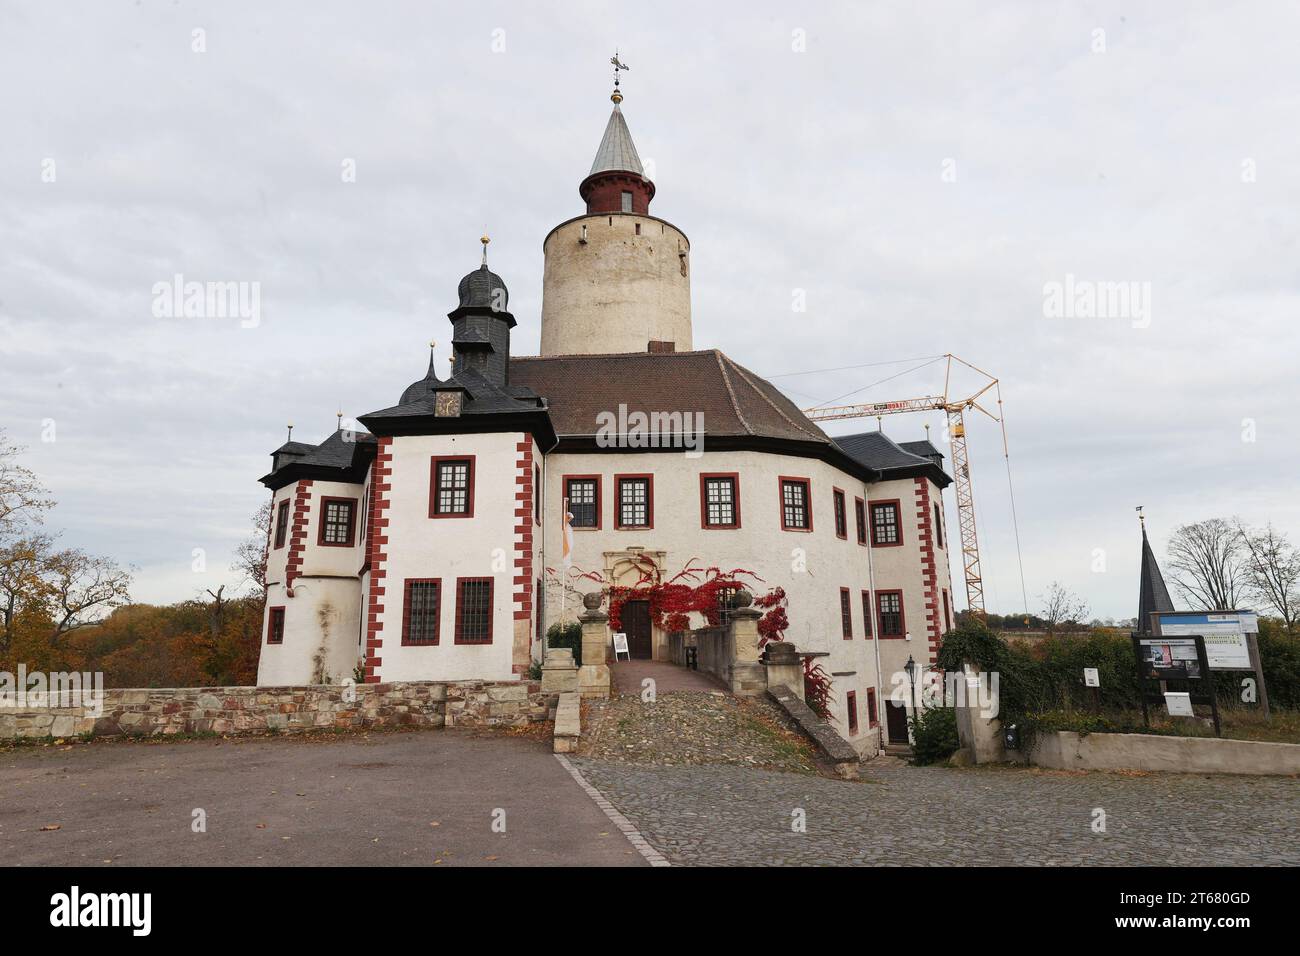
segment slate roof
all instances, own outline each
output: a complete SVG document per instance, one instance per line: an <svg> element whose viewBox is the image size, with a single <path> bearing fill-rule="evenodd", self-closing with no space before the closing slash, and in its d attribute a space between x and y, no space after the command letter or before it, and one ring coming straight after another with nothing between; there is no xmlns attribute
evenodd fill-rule
<svg viewBox="0 0 1300 956"><path fill-rule="evenodd" d="M644 171L629 130L620 108L616 103L613 109L604 134L588 176L605 171L628 171L644 177Z"/></svg>
<svg viewBox="0 0 1300 956"><path fill-rule="evenodd" d="M490 271L485 262L480 268L469 273L461 279L458 285L459 307L494 307L500 311L505 311L508 307L508 290L501 277ZM494 303L493 297L496 290L500 290L500 301Z"/></svg>
<svg viewBox="0 0 1300 956"><path fill-rule="evenodd" d="M923 457L937 456L941 461L944 457L943 453L938 449L928 440L921 440L917 441L907 441L897 443L902 449L916 455Z"/></svg>
<svg viewBox="0 0 1300 956"><path fill-rule="evenodd" d="M407 387L397 405L359 416L360 422L378 434L402 434L506 430L531 431L541 439L553 439L544 401L531 388L512 383L500 387L472 368L460 368L446 380L438 380L430 368L430 377ZM435 415L436 391L459 391L463 394L460 416L440 417ZM489 422L494 417L500 421Z"/></svg>
<svg viewBox="0 0 1300 956"><path fill-rule="evenodd" d="M834 437L834 442L856 461L879 472L883 480L926 475L942 488L951 483L951 478L943 471L938 462L926 455L931 454L941 454L927 441L907 442L916 451L910 450L895 442L880 430ZM925 449L929 450L927 454L915 453Z"/></svg>
<svg viewBox="0 0 1300 956"><path fill-rule="evenodd" d="M617 411L624 403L629 411L703 413L704 435L758 437L831 446L831 440L774 386L716 350L668 353L632 353L510 358L510 383L529 387L545 398L558 437L594 436L598 430L600 413Z"/></svg>
<svg viewBox="0 0 1300 956"><path fill-rule="evenodd" d="M342 481L361 481L377 446L376 437L368 432L339 429L318 445L288 441L273 453L273 461L279 465L259 480L266 486L275 489L302 478L325 478Z"/></svg>

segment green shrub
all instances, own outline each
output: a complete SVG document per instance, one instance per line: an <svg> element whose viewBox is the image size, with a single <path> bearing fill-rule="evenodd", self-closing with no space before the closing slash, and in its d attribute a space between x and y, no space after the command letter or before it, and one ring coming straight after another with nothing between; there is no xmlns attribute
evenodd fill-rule
<svg viewBox="0 0 1300 956"><path fill-rule="evenodd" d="M916 764L923 765L935 763L946 759L959 749L960 744L958 736L955 710L947 707L935 707L921 712L919 716L908 718L913 739L913 759Z"/></svg>
<svg viewBox="0 0 1300 956"><path fill-rule="evenodd" d="M1152 729L1143 728L1140 717L1141 700L1132 640L1128 634L1099 628L1088 634L1060 635L1032 644L1004 641L977 618L965 617L955 629L944 635L937 662L944 671L956 671L967 661L983 671L999 673L999 719L1004 727L1014 722L1020 728L1022 747L1029 747L1038 731L1185 733L1195 735L1199 729L1180 721L1158 730L1154 727L1161 709L1158 700L1149 705L1155 710ZM1271 706L1279 711L1300 708L1300 639L1271 618L1260 620L1259 649ZM1241 681L1248 673L1217 671L1211 673L1220 708L1246 716L1257 708L1241 703ZM1083 671L1087 666L1099 669L1098 695L1083 685ZM1189 681L1170 681L1170 690L1187 690Z"/></svg>
<svg viewBox="0 0 1300 956"><path fill-rule="evenodd" d="M575 622L561 623L557 622L549 627L547 631L547 646L554 648L571 648L573 652L573 657L576 664L581 667L582 635L581 623Z"/></svg>

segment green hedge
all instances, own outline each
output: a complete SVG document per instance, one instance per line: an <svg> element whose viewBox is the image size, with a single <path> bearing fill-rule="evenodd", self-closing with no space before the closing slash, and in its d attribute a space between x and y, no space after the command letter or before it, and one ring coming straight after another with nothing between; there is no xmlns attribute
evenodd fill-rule
<svg viewBox="0 0 1300 956"><path fill-rule="evenodd" d="M572 648L574 662L581 667L582 637L581 623L576 622L552 624L547 630L547 646L554 648Z"/></svg>
<svg viewBox="0 0 1300 956"><path fill-rule="evenodd" d="M965 661L999 673L999 715L1003 724L1016 723L1032 728L1042 716L1092 712L1094 705L1093 691L1083 685L1083 668L1096 667L1099 672L1101 711L1132 711L1141 707L1131 636L1102 628L1089 634L1052 637L1034 644L1004 641L979 620L967 619L944 637L937 662L944 671L958 670ZM1300 708L1300 636L1288 633L1277 621L1260 620L1259 649L1271 707L1284 710ZM1213 672L1216 692L1221 707L1243 707L1240 697L1243 673ZM1171 687L1179 690L1184 682L1171 682Z"/></svg>

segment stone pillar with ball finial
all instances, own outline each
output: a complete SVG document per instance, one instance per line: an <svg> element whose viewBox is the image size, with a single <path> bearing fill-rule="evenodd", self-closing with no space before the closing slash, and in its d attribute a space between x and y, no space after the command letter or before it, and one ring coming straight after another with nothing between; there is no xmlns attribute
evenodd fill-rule
<svg viewBox="0 0 1300 956"><path fill-rule="evenodd" d="M730 614L732 656L726 677L732 693L738 696L759 696L767 691L767 677L765 669L759 660L759 642L758 623L763 613L752 606L753 598L749 591L743 589L736 592L733 599L735 605Z"/></svg>
<svg viewBox="0 0 1300 956"><path fill-rule="evenodd" d="M582 630L582 664L579 669L578 680L578 690L583 698L606 698L610 697L611 676L607 661L610 636L608 625L608 615L600 609L604 599L601 592L597 591L583 595L584 610L579 616Z"/></svg>

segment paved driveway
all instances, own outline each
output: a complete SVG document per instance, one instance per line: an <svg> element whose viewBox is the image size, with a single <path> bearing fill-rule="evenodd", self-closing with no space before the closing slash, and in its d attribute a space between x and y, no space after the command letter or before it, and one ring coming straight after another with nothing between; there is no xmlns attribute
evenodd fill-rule
<svg viewBox="0 0 1300 956"><path fill-rule="evenodd" d="M333 738L170 742L162 744L102 742L65 748L22 748L0 753L0 864L267 865L648 865L642 856L549 751L549 741L436 731ZM207 833L191 832L194 809L205 810ZM495 810L504 810L505 833L493 832Z"/></svg>
<svg viewBox="0 0 1300 956"><path fill-rule="evenodd" d="M572 763L672 864L725 865L1221 865L1300 864L1300 786L1291 778L1061 772L1008 768L914 768L895 761L867 763L863 781L852 782L733 766L655 766L576 758ZM1105 833L1092 829L1097 808L1105 812Z"/></svg>

